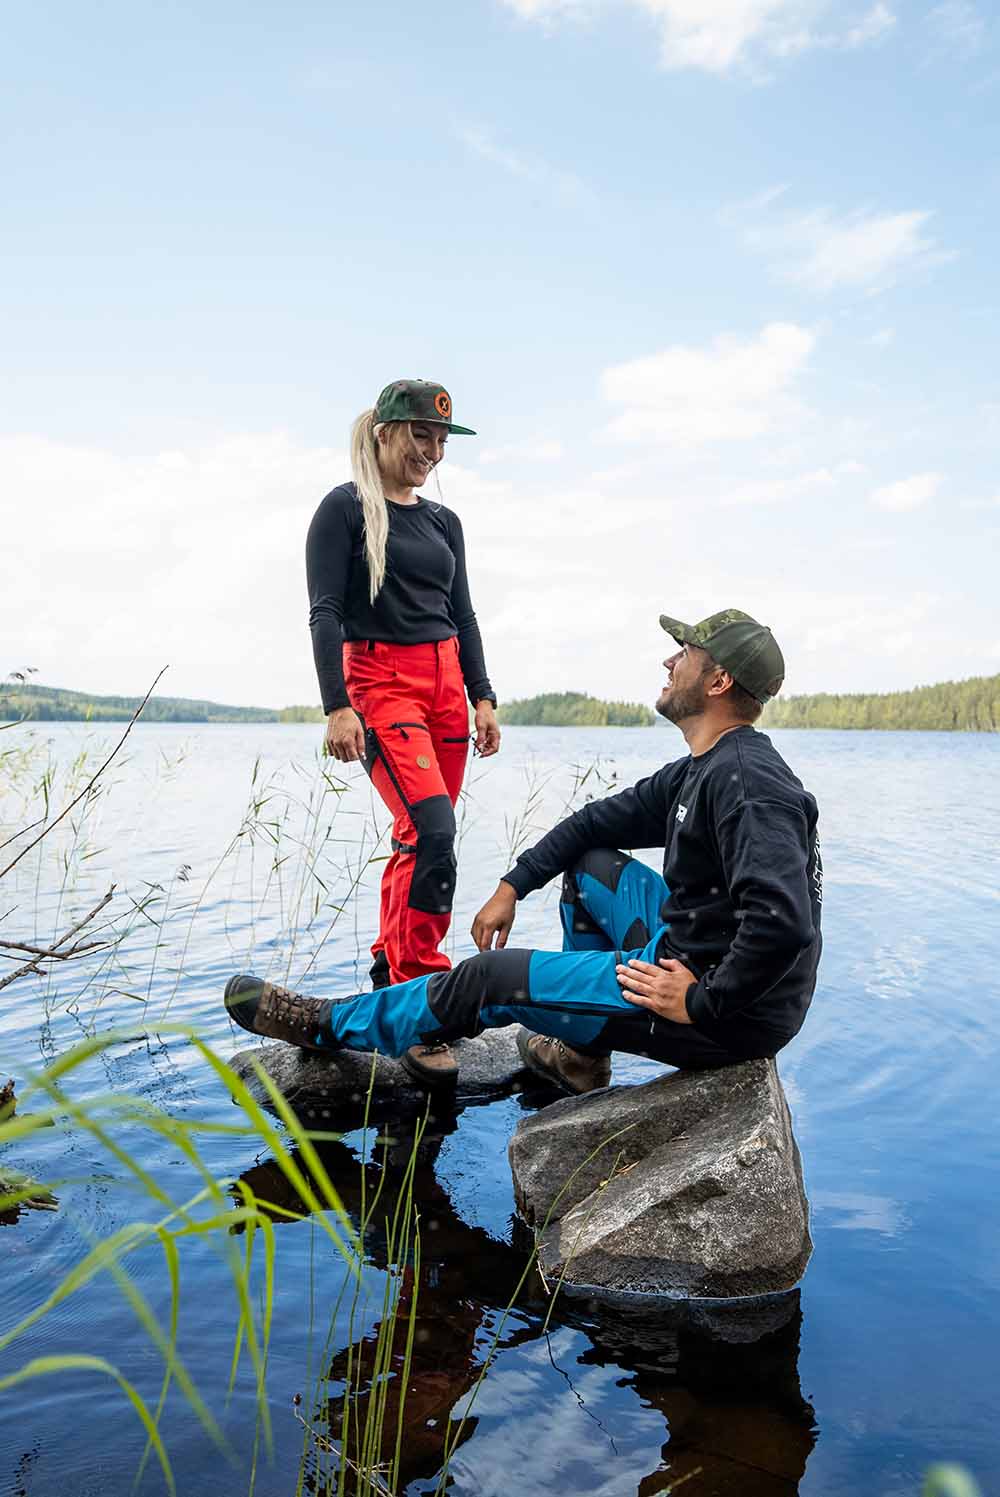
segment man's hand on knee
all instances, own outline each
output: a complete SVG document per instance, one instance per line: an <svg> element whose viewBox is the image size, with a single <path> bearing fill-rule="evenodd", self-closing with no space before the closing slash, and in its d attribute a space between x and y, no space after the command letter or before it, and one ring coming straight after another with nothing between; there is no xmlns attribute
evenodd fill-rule
<svg viewBox="0 0 1000 1497"><path fill-rule="evenodd" d="M656 965L632 958L627 965L617 964L616 973L624 997L629 1001L675 1023L691 1025L692 1021L687 1011L685 999L688 989L697 979L682 963L673 959L661 959Z"/></svg>
<svg viewBox="0 0 1000 1497"><path fill-rule="evenodd" d="M504 947L515 917L516 895L511 885L501 881L495 893L480 910L474 919L471 930L473 940L480 951L490 950L495 942L497 950Z"/></svg>

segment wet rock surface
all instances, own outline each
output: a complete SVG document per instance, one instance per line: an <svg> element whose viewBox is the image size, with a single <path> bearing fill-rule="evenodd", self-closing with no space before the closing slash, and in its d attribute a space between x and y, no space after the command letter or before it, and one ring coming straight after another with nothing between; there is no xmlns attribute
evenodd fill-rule
<svg viewBox="0 0 1000 1497"><path fill-rule="evenodd" d="M423 1110L428 1094L395 1059L363 1052L341 1051L325 1056L279 1042L239 1051L228 1064L245 1083L258 1104L269 1106L271 1099L253 1067L255 1061L260 1064L299 1116L311 1124L328 1120L357 1127L363 1120L368 1094L371 1087L370 1117L376 1119L388 1110L394 1113ZM438 1095L460 1103L508 1092L524 1069L516 1045L517 1026L509 1026L456 1042L452 1048L459 1062L459 1076L453 1092L450 1087Z"/></svg>
<svg viewBox="0 0 1000 1497"><path fill-rule="evenodd" d="M557 1102L520 1124L508 1146L517 1202L525 1221L540 1231L539 1262L545 1278L594 1289L716 1298L780 1293L797 1283L811 1254L807 1204L788 1108L774 1062L761 1060L707 1072L673 1072L637 1087L614 1087Z"/></svg>

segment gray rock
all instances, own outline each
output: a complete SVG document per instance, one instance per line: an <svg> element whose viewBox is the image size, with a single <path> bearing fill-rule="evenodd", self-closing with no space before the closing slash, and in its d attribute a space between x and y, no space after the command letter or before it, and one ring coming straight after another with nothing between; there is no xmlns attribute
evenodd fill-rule
<svg viewBox="0 0 1000 1497"><path fill-rule="evenodd" d="M788 1109L774 1062L759 1060L710 1072L673 1072L640 1086L611 1088L558 1102L520 1124L508 1146L517 1202L526 1221L540 1231L539 1262L545 1278L597 1289L716 1298L780 1293L797 1283L811 1254L807 1203Z"/></svg>
<svg viewBox="0 0 1000 1497"><path fill-rule="evenodd" d="M629 1365L638 1365L639 1354L646 1354L647 1365L654 1365L653 1353L667 1352L665 1360L676 1359L675 1349L678 1338L686 1334L696 1335L717 1348L725 1345L749 1347L787 1327L800 1313L800 1291L797 1287L780 1293L734 1298L674 1298L660 1294L638 1293L579 1287L564 1280L557 1299L561 1321L591 1327L604 1346L627 1345L634 1351Z"/></svg>
<svg viewBox="0 0 1000 1497"><path fill-rule="evenodd" d="M327 1121L361 1124L371 1086L370 1116L374 1122L386 1111L422 1110L428 1093L416 1084L398 1060L368 1053L343 1050L326 1056L277 1042L239 1052L228 1062L260 1105L270 1106L270 1096L254 1070L254 1061L260 1064L299 1116L314 1125ZM508 1091L524 1068L515 1044L518 1025L489 1031L473 1039L463 1039L452 1045L459 1062L459 1074L455 1092L445 1094L459 1103Z"/></svg>

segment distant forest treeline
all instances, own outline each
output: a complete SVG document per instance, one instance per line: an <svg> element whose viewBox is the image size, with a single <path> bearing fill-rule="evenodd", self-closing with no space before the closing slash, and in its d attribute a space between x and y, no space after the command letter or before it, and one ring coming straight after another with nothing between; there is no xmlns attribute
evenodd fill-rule
<svg viewBox="0 0 1000 1497"><path fill-rule="evenodd" d="M129 721L134 714L142 697L100 696L15 681L0 687L0 720L25 718L42 721ZM153 696L146 705L142 717L143 722L211 723L222 722L269 722L281 720L279 712L273 709L229 706L203 700Z"/></svg>
<svg viewBox="0 0 1000 1497"><path fill-rule="evenodd" d="M768 705L758 725L764 728L885 729L999 732L1000 728L1000 674L883 694L822 694L780 697ZM23 718L39 721L129 721L139 704L140 697L101 696L13 681L0 686L0 721ZM642 704L604 701L580 692L548 693L503 704L498 712L501 723L513 725L591 726L648 726L656 720L652 711ZM320 706L291 705L282 709L231 706L198 699L155 697L146 704L142 721L185 723L321 723L325 718Z"/></svg>
<svg viewBox="0 0 1000 1497"><path fill-rule="evenodd" d="M804 728L973 731L1000 732L1000 674L882 694L817 694L779 698L767 705L759 725L764 728Z"/></svg>
<svg viewBox="0 0 1000 1497"><path fill-rule="evenodd" d="M583 693L565 692L543 694L502 704L497 713L501 724L518 725L591 726L650 726L655 720L653 712L646 706L634 703L600 700Z"/></svg>

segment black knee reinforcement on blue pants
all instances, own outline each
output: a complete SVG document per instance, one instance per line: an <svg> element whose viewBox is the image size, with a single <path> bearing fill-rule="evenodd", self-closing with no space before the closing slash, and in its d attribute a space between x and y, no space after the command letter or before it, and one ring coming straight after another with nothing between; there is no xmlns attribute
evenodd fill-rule
<svg viewBox="0 0 1000 1497"><path fill-rule="evenodd" d="M571 928L574 934L601 935L601 929L583 905L575 877L575 870L565 872L563 876L560 899L561 904L571 910Z"/></svg>
<svg viewBox="0 0 1000 1497"><path fill-rule="evenodd" d="M572 880L576 875L587 874L612 892L616 892L624 869L632 860L631 856L616 849L604 848L592 848L583 854L566 876L566 881Z"/></svg>
<svg viewBox="0 0 1000 1497"><path fill-rule="evenodd" d="M452 910L457 876L457 864L454 851L456 824L453 806L445 794L414 803L409 810L417 832L414 872L408 899L409 907L431 914L448 914Z"/></svg>
<svg viewBox="0 0 1000 1497"><path fill-rule="evenodd" d="M574 934L603 934L602 928L585 907L580 892L578 881L581 875L588 875L615 895L625 867L632 861L631 857L615 849L597 848L584 853L574 866L564 874L561 893L561 903L572 910L572 930ZM627 931L622 941L622 949L634 950L646 945L651 936L644 921L637 917Z"/></svg>
<svg viewBox="0 0 1000 1497"><path fill-rule="evenodd" d="M484 1003L497 1005L523 1003L529 999L529 969L532 952L523 948L481 952L460 962L449 971L436 974L430 978L427 988L427 1004L444 1029L451 1036L472 1036L479 1033L479 1013Z"/></svg>
<svg viewBox="0 0 1000 1497"><path fill-rule="evenodd" d="M650 939L650 933L646 924L640 917L636 917L622 937L622 951L635 951L645 947Z"/></svg>

